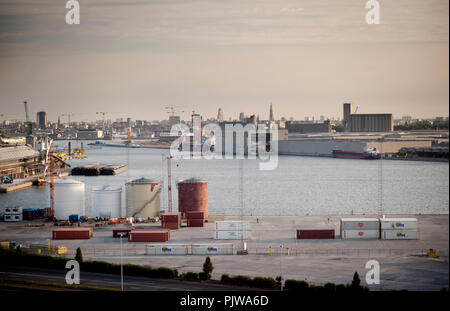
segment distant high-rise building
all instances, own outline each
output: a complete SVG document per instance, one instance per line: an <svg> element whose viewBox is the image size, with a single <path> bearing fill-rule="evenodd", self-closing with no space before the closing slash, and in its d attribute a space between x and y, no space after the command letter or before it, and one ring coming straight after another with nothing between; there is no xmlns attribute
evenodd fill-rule
<svg viewBox="0 0 450 311"><path fill-rule="evenodd" d="M322 114L320 117L320 121L322 122L326 119L325 118Z"/></svg>
<svg viewBox="0 0 450 311"><path fill-rule="evenodd" d="M239 121L243 122L245 118L244 112L241 112L239 115Z"/></svg>
<svg viewBox="0 0 450 311"><path fill-rule="evenodd" d="M169 124L172 126L176 124L180 124L181 123L181 119L180 116L169 116Z"/></svg>
<svg viewBox="0 0 450 311"><path fill-rule="evenodd" d="M218 109L217 120L219 122L223 122L223 112L221 108Z"/></svg>
<svg viewBox="0 0 450 311"><path fill-rule="evenodd" d="M269 122L274 122L274 117L272 104L270 104L269 120Z"/></svg>
<svg viewBox="0 0 450 311"><path fill-rule="evenodd" d="M39 128L44 129L46 128L47 122L47 115L45 111L39 111L41 112L37 112L37 123Z"/></svg>

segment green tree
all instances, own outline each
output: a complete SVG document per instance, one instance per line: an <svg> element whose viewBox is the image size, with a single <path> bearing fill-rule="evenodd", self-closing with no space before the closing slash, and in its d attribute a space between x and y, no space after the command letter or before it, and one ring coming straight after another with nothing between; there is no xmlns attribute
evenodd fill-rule
<svg viewBox="0 0 450 311"><path fill-rule="evenodd" d="M76 251L75 260L80 263L83 262L83 257L82 252L80 247L78 247Z"/></svg>
<svg viewBox="0 0 450 311"><path fill-rule="evenodd" d="M211 278L211 274L214 269L214 267L209 256L208 256L205 261L203 265L203 272L207 279L209 279Z"/></svg>
<svg viewBox="0 0 450 311"><path fill-rule="evenodd" d="M356 288L360 287L361 280L360 279L359 274L355 271L351 285L351 287Z"/></svg>

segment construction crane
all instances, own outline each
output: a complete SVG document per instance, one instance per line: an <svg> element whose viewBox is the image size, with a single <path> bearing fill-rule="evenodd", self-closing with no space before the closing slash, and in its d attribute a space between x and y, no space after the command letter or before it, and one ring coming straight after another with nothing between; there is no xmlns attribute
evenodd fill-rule
<svg viewBox="0 0 450 311"><path fill-rule="evenodd" d="M356 106L355 111L354 109L354 114L356 114L358 110L359 106Z"/></svg>
<svg viewBox="0 0 450 311"><path fill-rule="evenodd" d="M174 106L172 105L164 108L166 109L168 114L170 114L171 118L169 118L171 127L174 125L174 121L175 113L184 113L184 110L177 110L174 108L182 108L185 106Z"/></svg>
<svg viewBox="0 0 450 311"><path fill-rule="evenodd" d="M104 129L105 125L105 115L109 112L96 112L97 116L99 114L101 114L103 118L102 119L102 129Z"/></svg>

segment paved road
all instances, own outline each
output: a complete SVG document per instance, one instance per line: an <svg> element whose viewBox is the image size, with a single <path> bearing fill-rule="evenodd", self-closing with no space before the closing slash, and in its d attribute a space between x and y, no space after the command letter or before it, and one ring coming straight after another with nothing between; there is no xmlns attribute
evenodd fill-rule
<svg viewBox="0 0 450 311"><path fill-rule="evenodd" d="M124 290L141 291L240 291L249 289L239 287L227 286L216 284L206 284L173 280L158 279L130 276L124 275ZM43 269L23 267L0 267L0 278L5 278L25 280L47 283L56 283L65 284L65 280L66 270L60 270ZM85 286L119 289L121 288L120 275L81 272L80 277L80 285Z"/></svg>

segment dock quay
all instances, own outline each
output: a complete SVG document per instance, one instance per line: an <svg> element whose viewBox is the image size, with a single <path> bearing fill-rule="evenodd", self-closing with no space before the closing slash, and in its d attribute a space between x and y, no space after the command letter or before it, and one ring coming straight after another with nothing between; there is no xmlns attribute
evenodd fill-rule
<svg viewBox="0 0 450 311"><path fill-rule="evenodd" d="M125 164L108 164L94 163L87 165L73 168L71 174L80 176L81 175L88 176L111 175L116 175L124 172L128 170L128 166Z"/></svg>

